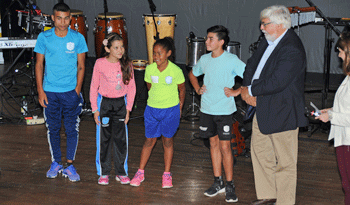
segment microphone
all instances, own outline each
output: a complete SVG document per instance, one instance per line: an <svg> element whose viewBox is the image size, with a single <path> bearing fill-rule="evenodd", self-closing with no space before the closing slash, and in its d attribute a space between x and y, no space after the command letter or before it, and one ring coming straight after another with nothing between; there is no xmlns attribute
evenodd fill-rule
<svg viewBox="0 0 350 205"><path fill-rule="evenodd" d="M189 34L189 38L194 39L196 37L194 33L191 31Z"/></svg>
<svg viewBox="0 0 350 205"><path fill-rule="evenodd" d="M156 7L152 0L148 0L149 5L152 13L156 11Z"/></svg>
<svg viewBox="0 0 350 205"><path fill-rule="evenodd" d="M261 40L264 36L264 32L263 34L262 32L258 38L257 42L252 43L249 47L249 51L253 52L252 53L257 49L259 44Z"/></svg>

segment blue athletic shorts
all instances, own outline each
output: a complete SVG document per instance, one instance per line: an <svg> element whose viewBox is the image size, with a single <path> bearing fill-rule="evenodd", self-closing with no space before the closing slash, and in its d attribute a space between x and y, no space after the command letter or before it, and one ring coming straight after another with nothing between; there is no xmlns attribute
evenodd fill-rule
<svg viewBox="0 0 350 205"><path fill-rule="evenodd" d="M161 109L157 108L154 108L147 105L144 113L145 135L148 138L156 138L161 136L162 135L167 138L170 138L174 136L179 126L180 122L180 108L179 104L173 107Z"/></svg>

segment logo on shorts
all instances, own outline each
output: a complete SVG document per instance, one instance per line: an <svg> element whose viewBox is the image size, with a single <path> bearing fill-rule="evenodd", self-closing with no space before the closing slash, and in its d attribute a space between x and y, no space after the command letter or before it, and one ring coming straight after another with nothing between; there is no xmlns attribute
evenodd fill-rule
<svg viewBox="0 0 350 205"><path fill-rule="evenodd" d="M171 84L172 82L172 77L171 76L167 76L165 79L165 81L167 84Z"/></svg>
<svg viewBox="0 0 350 205"><path fill-rule="evenodd" d="M224 133L225 132L229 132L230 131L230 127L227 125L226 124L223 128Z"/></svg>
<svg viewBox="0 0 350 205"><path fill-rule="evenodd" d="M203 131L207 131L208 127L204 127L200 126L199 129Z"/></svg>
<svg viewBox="0 0 350 205"><path fill-rule="evenodd" d="M109 117L103 117L102 120L102 127L108 127L109 125L109 119L110 121Z"/></svg>

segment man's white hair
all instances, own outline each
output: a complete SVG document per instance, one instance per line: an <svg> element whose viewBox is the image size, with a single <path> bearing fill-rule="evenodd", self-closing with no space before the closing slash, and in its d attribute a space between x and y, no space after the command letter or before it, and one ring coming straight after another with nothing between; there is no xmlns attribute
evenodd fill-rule
<svg viewBox="0 0 350 205"><path fill-rule="evenodd" d="M269 18L271 22L275 23L276 24L283 24L284 28L289 29L291 26L291 16L289 11L288 8L282 5L274 5L264 9L260 14L260 20L264 19L265 18Z"/></svg>

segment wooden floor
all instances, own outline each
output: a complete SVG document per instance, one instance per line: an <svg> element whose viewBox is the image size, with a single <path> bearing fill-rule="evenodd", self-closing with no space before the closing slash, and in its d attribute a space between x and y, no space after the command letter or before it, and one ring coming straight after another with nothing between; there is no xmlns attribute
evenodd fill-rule
<svg viewBox="0 0 350 205"><path fill-rule="evenodd" d="M0 184L0 204L60 204L64 203L79 204L224 204L224 194L220 194L214 197L207 197L202 194L212 183L213 179L210 156L207 148L202 146L201 140L195 140L191 143L192 136L197 130L197 123L182 121L178 132L175 138L175 150L172 170L174 187L170 189L161 189L161 176L164 169L162 143L159 139L145 171L145 180L140 187L133 187L129 185L122 185L112 179L107 187L98 185L95 164L95 126L91 116L82 116L79 143L75 164L82 181L74 183L65 178L47 179L45 174L51 164L46 134L46 129L44 125L38 125L30 126L22 125L4 124L0 126L0 165L1 169ZM298 180L297 193L297 204L304 205L309 204L338 205L343 204L343 194L336 164L334 149L327 141L327 134L318 132L310 138L303 133L299 135ZM238 157L238 161L234 169L234 177L239 204L247 204L255 199L255 193L251 159L244 157ZM129 126L129 174L132 178L138 167L140 153L144 139L144 129L142 118L131 119ZM65 147L65 138L62 131L62 147Z"/></svg>
<svg viewBox="0 0 350 205"><path fill-rule="evenodd" d="M193 140L198 128L198 122L181 121L180 128L174 139L175 152L172 168L174 188L168 189L161 189L161 178L164 170L162 142L159 140L152 154L149 162L145 170L145 180L140 187L133 187L129 185L122 185L114 180L113 175L108 186L102 186L97 184L98 177L96 173L95 162L95 125L91 115L83 114L80 126L80 135L78 148L74 164L82 180L74 183L61 176L55 179L46 179L46 173L51 163L45 125L26 126L22 121L0 124L0 204L139 204L226 204L223 193L213 197L207 197L202 193L210 187L213 181L212 167L209 152L201 140ZM300 132L299 137L298 174L296 205L344 205L341 183L336 163L335 150L332 144L327 141L328 135L319 131L308 138L308 132ZM239 200L238 204L247 204L256 199L251 159L246 157L240 156L234 170L234 179ZM131 178L138 169L141 149L144 141L144 128L142 114L142 110L135 110L129 123L129 174ZM321 95L317 93L306 94L307 105L312 100L319 108ZM19 107L6 100L6 105L12 105L10 109L0 109L3 113L19 111ZM62 155L65 156L65 139L64 131L62 131ZM185 108L187 108L191 98L186 96ZM85 78L85 86L88 90L90 80ZM91 73L87 72L86 78L91 78ZM17 89L18 93L23 89ZM92 65L88 67L91 71Z"/></svg>

